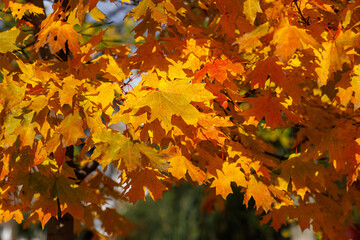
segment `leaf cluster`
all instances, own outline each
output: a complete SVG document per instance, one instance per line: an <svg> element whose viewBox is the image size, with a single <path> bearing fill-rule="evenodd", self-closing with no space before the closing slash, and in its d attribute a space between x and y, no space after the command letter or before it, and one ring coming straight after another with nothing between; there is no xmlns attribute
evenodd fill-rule
<svg viewBox="0 0 360 240"><path fill-rule="evenodd" d="M178 1L144 0L137 2L126 18L137 22L133 30L136 49L131 45L103 45L107 30L98 31L89 38L81 30L87 12L101 23L106 17L96 6L98 1L54 1L52 13L46 16L41 1L24 2L5 0L2 11L10 13L16 23L16 27L0 33L0 70L3 77L0 84L0 175L1 219L8 220L14 218L20 223L23 219L22 212L31 211L29 221L40 220L43 226L53 216L60 218L67 212L76 219L79 229L82 221L89 228L93 228L93 218L100 218L107 234L125 235L128 231L128 223L113 208L100 208L109 199L124 199L133 203L145 197L145 188L155 201L174 183L185 181L209 187L209 195L226 198L232 191L231 183L243 188L245 205L254 198L257 214L264 214L263 223L269 222L277 230L290 219L296 219L302 228L312 227L332 239L345 239L357 228L353 212L360 200L359 185L359 154L360 60L359 6L357 2L324 0L311 1L281 0L220 0ZM259 134L259 129L281 129L292 128L295 136L288 155L279 155L276 148ZM121 173L116 181L106 176L103 171L113 165ZM100 164L102 171L89 167L89 163ZM140 83L135 87L131 82L140 77ZM70 152L71 148L79 149L76 154ZM79 178L81 170L87 173Z"/></svg>

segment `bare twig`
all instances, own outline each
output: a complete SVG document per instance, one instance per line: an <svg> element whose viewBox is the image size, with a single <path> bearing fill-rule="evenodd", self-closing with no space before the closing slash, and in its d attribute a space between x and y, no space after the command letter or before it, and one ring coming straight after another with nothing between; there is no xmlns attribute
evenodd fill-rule
<svg viewBox="0 0 360 240"><path fill-rule="evenodd" d="M298 4L298 0L293 0L294 3L298 11L298 13L299 13L302 20L302 24L303 23L307 25L310 25L309 18L310 17L306 18L305 17L301 11L301 10Z"/></svg>

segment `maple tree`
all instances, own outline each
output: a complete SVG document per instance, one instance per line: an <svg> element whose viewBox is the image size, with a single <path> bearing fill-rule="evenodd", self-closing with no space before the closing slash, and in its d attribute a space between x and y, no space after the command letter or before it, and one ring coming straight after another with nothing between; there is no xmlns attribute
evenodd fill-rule
<svg viewBox="0 0 360 240"><path fill-rule="evenodd" d="M157 200L174 184L184 180L209 187L209 203L216 202L232 193L231 182L242 188L245 206L253 197L258 215L262 214L262 223L270 223L276 230L294 218L303 229L311 226L325 238L338 239L355 239L359 231L354 216L359 210L360 194L359 168L360 158L360 113L360 60L359 5L356 1L334 0L243 0L185 0L141 0L126 17L136 21L134 44L102 44L109 34L105 29L86 35L85 14L89 13L96 21L103 22L106 17L97 7L98 0L75 0L54 1L52 13L45 15L43 2L39 0L18 1L2 0L2 12L11 16L17 25L0 33L0 120L1 124L0 137L0 219L6 221L13 218L19 223L24 220L23 212L31 213L25 222L40 221L43 227L52 218L61 220L66 215L73 217L76 232L84 226L95 231L94 219L99 218L106 233L122 236L128 234L131 224L114 209L102 207L109 198L128 200L133 203L145 197L145 187L153 199ZM271 130L276 128L291 129L296 133L290 155L278 155L275 147L259 135L259 128ZM117 182L96 167L106 170L111 163L122 172ZM120 132L114 126L123 123L126 129ZM141 75L140 83L133 87L132 82ZM120 4L130 4L125 0Z"/></svg>

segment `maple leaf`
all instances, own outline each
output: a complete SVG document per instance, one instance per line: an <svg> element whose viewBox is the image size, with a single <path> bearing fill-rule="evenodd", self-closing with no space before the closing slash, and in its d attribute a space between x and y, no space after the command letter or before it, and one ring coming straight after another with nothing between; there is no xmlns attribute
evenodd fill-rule
<svg viewBox="0 0 360 240"><path fill-rule="evenodd" d="M134 228L133 224L123 216L118 213L116 209L105 208L107 209L104 211L99 211L97 212L102 220L102 227L103 225L105 231L109 234L114 233L118 235L119 236L128 236L130 231L130 230Z"/></svg>
<svg viewBox="0 0 360 240"><path fill-rule="evenodd" d="M23 218L23 213L18 209L13 211L9 210L0 209L0 220L3 221L7 222L13 219L19 224L23 221L24 217Z"/></svg>
<svg viewBox="0 0 360 240"><path fill-rule="evenodd" d="M206 179L206 174L198 167L197 167L187 159L183 156L176 156L169 159L170 163L170 165L169 172L175 177L179 179L184 178L186 177L186 173L188 173L192 180L195 181L199 183L199 185L203 184Z"/></svg>
<svg viewBox="0 0 360 240"><path fill-rule="evenodd" d="M15 105L16 106L24 99L26 91L26 85L19 83L13 79L14 75L9 73L7 70L3 70L2 73L4 77L1 82L0 85L1 86L0 91L1 100L0 110L7 109L14 109Z"/></svg>
<svg viewBox="0 0 360 240"><path fill-rule="evenodd" d="M100 23L104 23L104 20L107 16L101 11L96 7L94 7L94 8L90 10L89 14L97 21L102 22Z"/></svg>
<svg viewBox="0 0 360 240"><path fill-rule="evenodd" d="M35 63L33 64L27 64L20 60L17 60L17 63L22 73L19 77L26 83L32 84L31 85L32 87L39 86L43 81L43 79L40 72L37 67Z"/></svg>
<svg viewBox="0 0 360 240"><path fill-rule="evenodd" d="M62 105L67 104L71 106L73 105L73 99L74 95L76 95L78 91L78 89L82 83L81 81L74 78L74 76L69 76L63 79L63 84L61 90L57 91L59 92L59 96L60 104Z"/></svg>
<svg viewBox="0 0 360 240"><path fill-rule="evenodd" d="M46 44L48 43L52 49L55 53L61 50L67 53L67 46L72 54L75 55L80 52L80 44L78 39L82 39L82 36L74 30L72 25L66 22L57 21L53 21L54 16L53 16L54 13L49 16L47 21L42 22L41 31L39 32L37 41L35 44L35 48L38 50Z"/></svg>
<svg viewBox="0 0 360 240"><path fill-rule="evenodd" d="M232 74L239 74L244 72L244 69L241 63L234 63L232 62L228 59L223 60L219 59L217 59L213 62L209 62L205 65L206 66L196 73L193 81L196 83L201 81L204 77L207 73L208 74L211 80L215 78L217 80L221 83L222 83L229 78L227 78L228 74L228 70Z"/></svg>
<svg viewBox="0 0 360 240"><path fill-rule="evenodd" d="M247 0L245 1L244 2L244 13L246 17L247 20L252 24L254 24L256 17L256 16L258 12L261 13L262 11L259 0Z"/></svg>
<svg viewBox="0 0 360 240"><path fill-rule="evenodd" d="M22 4L10 1L8 7L9 9L10 7L11 13L15 19L16 20L22 19L25 14L28 13L36 15L40 14L44 14L44 9L37 6L29 2L25 4Z"/></svg>
<svg viewBox="0 0 360 240"><path fill-rule="evenodd" d="M294 206L283 206L279 209L275 209L271 211L271 212L267 214L262 218L261 223L266 223L270 221L272 219L271 225L275 230L279 230L284 223L285 225L287 219L291 212L294 212Z"/></svg>
<svg viewBox="0 0 360 240"><path fill-rule="evenodd" d="M279 58L283 62L287 62L295 52L297 50L301 50L307 48L310 46L317 49L322 47L312 36L307 33L305 29L302 29L295 26L290 26L288 20L282 17L280 26L274 31L274 35L273 37L272 44L276 45L275 52L274 52Z"/></svg>
<svg viewBox="0 0 360 240"><path fill-rule="evenodd" d="M194 72L200 69L202 64L201 58L202 59L209 55L210 48L209 50L209 42L205 41L206 42L197 39L191 38L186 40L186 47L182 52L182 57L185 60L183 64L182 68L186 69L190 69Z"/></svg>
<svg viewBox="0 0 360 240"><path fill-rule="evenodd" d="M149 123L157 119L159 120L162 127L168 132L172 127L171 119L173 115L180 116L188 125L196 125L199 118L203 115L190 102L200 102L212 100L214 96L204 88L204 84L189 84L187 80L179 80L172 82L161 80L151 82L149 81L143 83L144 86L141 90L140 87L134 88L133 94L127 96L127 107L133 109L133 115L137 114L142 107L150 107L150 116Z"/></svg>
<svg viewBox="0 0 360 240"><path fill-rule="evenodd" d="M316 174L320 174L319 173L321 166L317 166L312 162L303 162L299 154L292 154L287 161L282 162L278 167L282 169L281 176L286 182L290 183L291 178L291 183L293 187L293 190L297 191L300 196L304 198L305 193L310 190L307 186L307 179L308 179L315 183L319 182L319 178L316 178ZM301 174L304 172L311 173L308 175ZM325 185L322 182L321 185Z"/></svg>
<svg viewBox="0 0 360 240"><path fill-rule="evenodd" d="M161 180L164 179L164 176L158 172L147 168L144 169L139 171L128 172L128 177L132 179L131 182L131 187L125 195L125 196L129 197L130 202L135 204L137 200L144 199L145 197L145 187L147 188L152 199L156 201L158 199L162 198L162 194L167 188Z"/></svg>
<svg viewBox="0 0 360 240"><path fill-rule="evenodd" d="M331 74L339 70L342 70L345 63L349 64L350 62L349 56L346 52L346 49L352 46L360 46L360 34L355 34L353 31L349 30L343 33L341 31L335 40L328 41L323 43L323 50L315 51L315 53L318 58L319 67L315 69L315 70L319 77L318 81L318 85L321 86L326 84L331 76Z"/></svg>
<svg viewBox="0 0 360 240"><path fill-rule="evenodd" d="M108 65L105 67L107 68L101 71L105 73L103 76L110 79L114 81L114 82L119 81L121 82L126 77L125 74L113 57L110 57L106 55L99 57L108 60ZM103 93L105 91L100 91L100 93Z"/></svg>
<svg viewBox="0 0 360 240"><path fill-rule="evenodd" d="M279 85L281 85L283 81L286 81L286 76L281 66L277 64L276 63L273 58L267 58L266 60L257 62L255 69L248 75L248 79L247 79L251 84L251 85L253 89L256 84L259 84L259 87L263 88L265 87L265 83L269 75L271 81L276 83Z"/></svg>
<svg viewBox="0 0 360 240"><path fill-rule="evenodd" d="M17 37L19 36L20 32L20 30L15 28L2 32L0 32L0 53L4 53L16 50L20 49L15 45Z"/></svg>
<svg viewBox="0 0 360 240"><path fill-rule="evenodd" d="M360 66L356 65L353 69L353 74L351 77L350 86L346 88L342 88L341 86L338 87L338 91L337 95L339 98L340 103L345 106L347 106L350 101L354 104L354 110L358 109L360 106L360 91L359 93L360 85Z"/></svg>
<svg viewBox="0 0 360 240"><path fill-rule="evenodd" d="M319 143L314 151L318 150L318 153L322 153L329 152L329 162L333 164L335 169L340 172L344 171L345 173L350 175L357 171L355 167L359 161L355 154L360 150L360 146L356 140L354 133L356 129L352 124L346 123L340 128L335 128L330 130L326 136L327 137L323 136L323 139L327 138L325 139L328 141Z"/></svg>
<svg viewBox="0 0 360 240"><path fill-rule="evenodd" d="M270 27L269 23L264 23L252 31L244 34L236 40L233 44L235 44L239 45L239 52L242 51L247 52L245 53L250 53L257 48L263 45L259 38L261 38L270 33L273 30Z"/></svg>
<svg viewBox="0 0 360 240"><path fill-rule="evenodd" d="M318 54L320 67L316 68L315 70L319 77L318 81L318 85L321 86L327 84L330 74L338 70L342 70L343 64L349 62L349 59L344 50L339 46L338 46L336 42L324 42L323 45L324 50L319 50Z"/></svg>
<svg viewBox="0 0 360 240"><path fill-rule="evenodd" d="M250 175L250 179L248 183L246 191L244 197L244 202L247 207L248 205L248 201L249 201L251 197L253 197L255 201L256 208L262 207L266 212L270 210L272 205L275 201L270 192L268 188L263 182L259 181L252 175Z"/></svg>
<svg viewBox="0 0 360 240"><path fill-rule="evenodd" d="M34 209L37 209L31 213L28 220L32 219L32 218L36 217L35 215L37 214L37 218L40 222L43 229L52 216L56 216L58 209L56 202L54 199L50 199L44 198L42 199L34 202Z"/></svg>
<svg viewBox="0 0 360 240"><path fill-rule="evenodd" d="M38 126L37 125L36 123L33 123L33 120L34 112L31 112L27 114L24 114L23 119L20 126L13 132L20 134L21 146L32 146L33 144L36 133L34 128Z"/></svg>
<svg viewBox="0 0 360 240"><path fill-rule="evenodd" d="M167 155L158 153L155 149L149 147L142 143L136 142L135 143L128 138L121 134L108 129L101 132L93 134L93 141L97 146L91 158L98 161L104 168L111 162L117 162L116 167L130 171L136 170L138 168L143 168L144 156L146 158L150 166L165 171L168 167L166 161Z"/></svg>
<svg viewBox="0 0 360 240"><path fill-rule="evenodd" d="M198 123L202 128L199 129L198 134L198 138L200 139L207 140L212 139L210 140L214 142L214 145L221 144L225 141L224 135L222 131L219 129L222 127L229 127L233 125L228 119L211 116L206 116L206 118L200 118Z"/></svg>
<svg viewBox="0 0 360 240"><path fill-rule="evenodd" d="M82 127L83 123L83 121L78 110L76 110L72 113L65 117L57 128L57 130L62 136L62 143L63 147L67 147L68 146L73 145L77 142L79 138L86 138L86 136Z"/></svg>
<svg viewBox="0 0 360 240"><path fill-rule="evenodd" d="M92 86L86 86L87 90L85 97L93 103L98 106L100 106L107 115L112 115L113 111L113 101L115 97L115 93L117 92L121 92L121 89L118 83L104 83L99 86L100 87Z"/></svg>
<svg viewBox="0 0 360 240"><path fill-rule="evenodd" d="M53 185L50 190L50 194L54 197L58 197L60 202L64 207L63 215L68 212L77 219L82 220L85 212L85 207L82 202L88 203L91 202L97 202L97 196L94 190L84 186L75 184L75 181L70 179L63 176L61 176L53 180Z"/></svg>
<svg viewBox="0 0 360 240"><path fill-rule="evenodd" d="M148 8L152 9L155 8L155 4L150 0L143 0L145 1L141 1L135 8L134 7L130 13L131 15L134 19L136 21L145 16L148 9Z"/></svg>
<svg viewBox="0 0 360 240"><path fill-rule="evenodd" d="M251 116L255 116L255 120L261 121L263 117L265 117L265 121L268 126L272 128L277 128L280 124L284 123L282 115L280 111L282 111L286 116L289 119L296 122L300 120L297 116L290 112L287 108L283 106L279 98L268 96L260 96L256 98L248 98L245 100L253 106L248 110L245 111L241 114L247 117Z"/></svg>
<svg viewBox="0 0 360 240"><path fill-rule="evenodd" d="M216 194L220 194L225 200L228 195L228 194L232 193L231 184L231 182L235 182L238 186L247 187L248 184L245 178L245 175L237 165L237 163L229 163L225 162L222 167L222 170L217 170L217 175L211 185L211 187L215 187L216 189Z"/></svg>
<svg viewBox="0 0 360 240"><path fill-rule="evenodd" d="M169 67L168 71L164 74L170 78L170 80L181 79L185 79L187 78L187 74L184 72L183 67L184 69L183 63L179 61L180 62L176 62L174 61L169 59L169 63L170 62L173 64L169 65ZM159 75L161 76L161 71Z"/></svg>

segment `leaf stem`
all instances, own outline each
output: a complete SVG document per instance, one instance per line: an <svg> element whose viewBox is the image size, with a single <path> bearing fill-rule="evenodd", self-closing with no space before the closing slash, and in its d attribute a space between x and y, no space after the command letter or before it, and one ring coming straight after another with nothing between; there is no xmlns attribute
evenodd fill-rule
<svg viewBox="0 0 360 240"><path fill-rule="evenodd" d="M217 0L217 1L219 4L223 12L224 15L226 13L225 9L222 4L220 0Z"/></svg>

